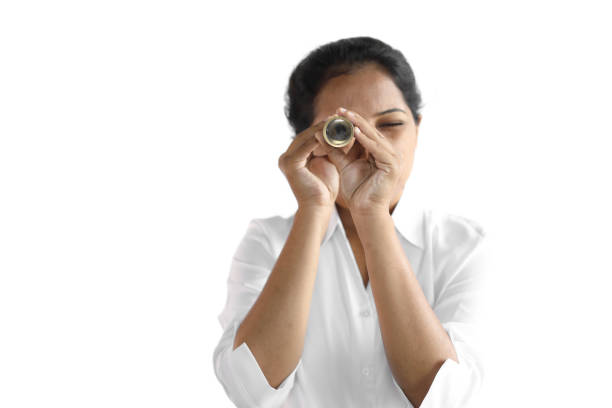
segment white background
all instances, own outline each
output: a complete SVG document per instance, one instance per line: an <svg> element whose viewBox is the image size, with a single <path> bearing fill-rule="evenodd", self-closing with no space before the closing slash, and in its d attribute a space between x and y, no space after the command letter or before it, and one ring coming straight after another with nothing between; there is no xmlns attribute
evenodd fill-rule
<svg viewBox="0 0 612 408"><path fill-rule="evenodd" d="M402 51L413 67L425 104L411 181L431 207L472 218L483 225L490 237L487 375L482 397L485 406L610 406L610 275L612 147L610 25L604 2L335 2L237 3L169 1L41 2L5 1L0 6L0 407L233 407L213 373L212 354L222 332L217 317L224 306L230 259L251 218L291 214L297 204L276 160L290 142L291 130L283 114L284 95L291 70L312 48L340 38L361 35L377 37Z"/></svg>

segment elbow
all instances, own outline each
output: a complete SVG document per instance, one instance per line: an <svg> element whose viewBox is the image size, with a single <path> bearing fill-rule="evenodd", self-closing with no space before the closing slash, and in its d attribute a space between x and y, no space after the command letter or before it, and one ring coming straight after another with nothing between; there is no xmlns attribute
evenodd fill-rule
<svg viewBox="0 0 612 408"><path fill-rule="evenodd" d="M449 357L433 366L428 375L423 375L418 382L411 383L394 381L403 394L413 407L434 408L460 408L469 406L480 389L483 378L483 367L479 359L464 353L459 352L459 362Z"/></svg>
<svg viewBox="0 0 612 408"><path fill-rule="evenodd" d="M399 383L398 381L398 385L414 408L421 406L433 384L440 369L442 367L446 360L440 360L432 365L431 369L418 378L413 379L410 382L406 381Z"/></svg>
<svg viewBox="0 0 612 408"><path fill-rule="evenodd" d="M240 338L237 335L234 340L233 345L231 351L233 351L239 347L244 341Z"/></svg>
<svg viewBox="0 0 612 408"><path fill-rule="evenodd" d="M292 372L276 386L270 384L246 342L238 341L233 342L228 341L223 344L219 344L214 353L213 360L215 373L230 400L239 408L246 407L277 408L281 406L288 397L294 385L296 373L301 364L301 360ZM239 346L234 348L238 342Z"/></svg>

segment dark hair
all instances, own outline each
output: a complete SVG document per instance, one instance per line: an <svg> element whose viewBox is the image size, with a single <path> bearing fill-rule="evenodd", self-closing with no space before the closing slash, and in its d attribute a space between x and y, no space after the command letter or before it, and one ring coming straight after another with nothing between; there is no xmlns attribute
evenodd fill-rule
<svg viewBox="0 0 612 408"><path fill-rule="evenodd" d="M312 51L296 66L291 75L285 97L285 115L294 130L296 135L311 125L314 118L314 102L318 92L328 80L336 76L352 72L368 63L377 63L385 69L401 92L412 113L414 119L417 123L422 101L412 69L402 53L380 40L366 36L342 39L322 45Z"/></svg>

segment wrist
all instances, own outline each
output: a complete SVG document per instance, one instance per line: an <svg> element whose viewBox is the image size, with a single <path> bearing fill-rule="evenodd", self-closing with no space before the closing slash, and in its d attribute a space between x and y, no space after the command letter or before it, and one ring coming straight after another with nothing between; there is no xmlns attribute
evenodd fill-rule
<svg viewBox="0 0 612 408"><path fill-rule="evenodd" d="M316 206L299 206L294 216L294 225L298 224L307 225L316 228L321 238L323 237L327 229L332 211L332 207Z"/></svg>
<svg viewBox="0 0 612 408"><path fill-rule="evenodd" d="M332 212L332 206L306 205L299 205L296 211L296 216L309 219L312 222L318 222L322 223L326 225L329 221L330 216Z"/></svg>
<svg viewBox="0 0 612 408"><path fill-rule="evenodd" d="M333 210L333 205L321 204L322 205L314 204L298 204L297 212L301 214L307 214L316 217L321 218L325 218L330 216Z"/></svg>
<svg viewBox="0 0 612 408"><path fill-rule="evenodd" d="M385 212L381 211L373 212L364 212L357 214L351 214L355 228L360 238L362 244L364 248L372 245L376 245L380 243L380 238L388 231L393 230L394 226L394 222L392 217L388 210Z"/></svg>
<svg viewBox="0 0 612 408"><path fill-rule="evenodd" d="M370 219L383 218L390 215L389 208L380 206L381 207L369 207L366 209L359 209L351 208L350 211L353 220L358 219Z"/></svg>
<svg viewBox="0 0 612 408"><path fill-rule="evenodd" d="M361 211L351 212L351 216L355 225L358 230L361 228L367 228L379 226L387 221L392 219L391 215L388 210L380 209L369 209L366 211Z"/></svg>

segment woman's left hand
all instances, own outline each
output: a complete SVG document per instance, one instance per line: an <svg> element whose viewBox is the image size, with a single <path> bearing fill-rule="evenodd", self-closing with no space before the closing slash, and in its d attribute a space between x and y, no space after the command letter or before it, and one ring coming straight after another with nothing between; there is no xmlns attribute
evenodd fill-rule
<svg viewBox="0 0 612 408"><path fill-rule="evenodd" d="M355 214L362 214L379 211L388 211L394 193L402 173L402 161L401 153L395 151L390 141L365 119L355 112L338 108L336 113L350 120L355 127L354 132L355 138L369 154L369 158L352 159L341 150L337 148L331 148L328 152L328 157L337 168L340 174L340 191L351 212Z"/></svg>

